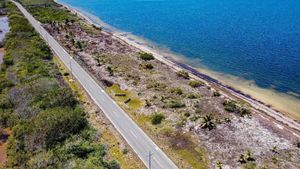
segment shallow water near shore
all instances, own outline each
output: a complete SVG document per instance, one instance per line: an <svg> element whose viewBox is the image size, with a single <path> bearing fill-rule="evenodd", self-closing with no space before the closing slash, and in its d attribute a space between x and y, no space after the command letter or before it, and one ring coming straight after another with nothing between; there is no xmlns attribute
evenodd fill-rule
<svg viewBox="0 0 300 169"><path fill-rule="evenodd" d="M134 36L124 33L124 30L143 38L140 44L147 43L156 50L171 51L176 52L174 59L198 68L203 72L260 100L273 106L280 111L291 113L299 118L300 112L300 36L298 32L300 28L300 14L299 10L300 2L290 0L284 3L277 0L269 2L258 2L230 1L214 0L209 2L189 0L185 1L176 0L171 2L167 0L163 1L125 1L121 0L115 1L100 1L90 0L86 1L60 0L61 2L91 14L100 18L108 29L122 30L124 37L133 40ZM164 46L159 48L156 46Z"/></svg>

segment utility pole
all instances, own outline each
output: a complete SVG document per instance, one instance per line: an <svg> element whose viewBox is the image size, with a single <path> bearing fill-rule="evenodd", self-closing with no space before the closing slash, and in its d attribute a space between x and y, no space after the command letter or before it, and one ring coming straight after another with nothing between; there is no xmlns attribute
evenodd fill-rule
<svg viewBox="0 0 300 169"><path fill-rule="evenodd" d="M151 169L151 162L153 153L150 151L149 152L149 157L148 155L149 159L148 158L149 162L148 169Z"/></svg>

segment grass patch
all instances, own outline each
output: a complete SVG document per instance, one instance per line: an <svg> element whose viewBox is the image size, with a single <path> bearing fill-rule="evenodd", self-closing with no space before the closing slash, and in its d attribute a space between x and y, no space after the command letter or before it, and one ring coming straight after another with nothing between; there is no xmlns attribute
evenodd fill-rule
<svg viewBox="0 0 300 169"><path fill-rule="evenodd" d="M126 90L122 90L118 84L115 84L110 87L107 88L107 90L118 103L124 105L128 105L126 106L131 110L136 110L142 107L143 105L142 101L138 98L132 94L132 92ZM124 102L129 100L130 98L130 101L126 104ZM116 95L120 95L121 96L116 96Z"/></svg>

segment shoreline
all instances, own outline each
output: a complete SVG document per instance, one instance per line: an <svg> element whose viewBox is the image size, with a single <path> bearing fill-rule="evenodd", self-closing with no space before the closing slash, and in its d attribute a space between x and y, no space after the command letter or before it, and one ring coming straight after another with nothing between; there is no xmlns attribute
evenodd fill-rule
<svg viewBox="0 0 300 169"><path fill-rule="evenodd" d="M60 4L86 21L90 24L94 25L98 27L104 28L103 32L111 34L113 38L116 38L140 50L148 53L152 53L155 58L165 64L171 67L175 71L183 69L187 71L191 74L191 78L195 79L199 79L205 82L210 85L214 85L221 90L229 93L236 98L243 100L251 105L251 106L256 113L258 109L269 116L273 118L277 121L287 125L292 128L300 131L300 126L299 122L300 116L296 116L297 113L291 113L277 110L265 103L255 98L251 95L247 94L236 88L225 84L207 72L203 73L202 74L203 70L192 67L187 64L183 62L178 61L174 55L169 52L160 51L155 49L145 42L134 41L139 38L126 32L122 33L111 27L103 22L97 17L80 9L71 6L67 4L62 3L57 0L54 1L59 4ZM226 97L233 98L233 97L226 94Z"/></svg>

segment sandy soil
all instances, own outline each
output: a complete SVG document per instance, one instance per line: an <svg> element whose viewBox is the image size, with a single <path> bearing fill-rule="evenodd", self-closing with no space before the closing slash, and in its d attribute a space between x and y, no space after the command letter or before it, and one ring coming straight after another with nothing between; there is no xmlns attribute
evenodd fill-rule
<svg viewBox="0 0 300 169"><path fill-rule="evenodd" d="M1 132L0 130L0 168L4 168L3 167L7 159L6 150L6 142L8 138L9 134L10 136L11 131L7 129L1 129L0 127Z"/></svg>

